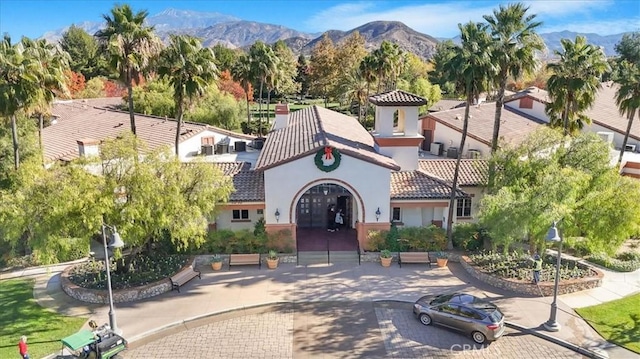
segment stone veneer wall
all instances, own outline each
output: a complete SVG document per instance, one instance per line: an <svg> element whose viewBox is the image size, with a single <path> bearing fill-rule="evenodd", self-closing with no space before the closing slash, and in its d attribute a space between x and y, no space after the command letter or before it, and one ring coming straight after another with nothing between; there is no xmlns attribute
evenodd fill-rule
<svg viewBox="0 0 640 359"><path fill-rule="evenodd" d="M114 303L130 302L152 297L168 292L172 290L170 278L166 278L143 286L118 290L113 290L113 299ZM69 274L73 267L67 267L61 274L61 285L64 292L73 298L84 302L104 304L109 304L108 290L97 290L84 288L77 285L70 281ZM191 258L181 270L193 264L195 259Z"/></svg>
<svg viewBox="0 0 640 359"><path fill-rule="evenodd" d="M474 265L472 260L468 256L460 255L459 261L463 267L470 275L479 280L496 287L518 293L538 296L542 294L544 296L553 296L555 282L542 282L537 285L532 284L528 281L511 280L498 277L484 272L478 267ZM558 290L558 294L566 294L599 287L602 283L603 273L597 269L580 262L578 262L578 266L582 268L587 267L597 273L596 276L562 281L559 282Z"/></svg>

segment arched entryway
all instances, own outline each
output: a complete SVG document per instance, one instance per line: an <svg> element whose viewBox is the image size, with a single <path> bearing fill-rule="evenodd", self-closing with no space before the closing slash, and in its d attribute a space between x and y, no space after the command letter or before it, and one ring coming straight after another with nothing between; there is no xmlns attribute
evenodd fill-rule
<svg viewBox="0 0 640 359"><path fill-rule="evenodd" d="M324 182L312 186L302 193L297 202L295 213L297 247L299 251L357 251L358 247L357 233L355 229L355 223L361 215L359 208L358 201L349 189L337 183ZM338 212L342 214L343 225L335 225L335 217Z"/></svg>

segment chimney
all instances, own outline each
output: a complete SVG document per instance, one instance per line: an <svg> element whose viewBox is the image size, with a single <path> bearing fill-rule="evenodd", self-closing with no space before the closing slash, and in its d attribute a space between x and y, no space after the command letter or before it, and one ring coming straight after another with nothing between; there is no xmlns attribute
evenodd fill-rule
<svg viewBox="0 0 640 359"><path fill-rule="evenodd" d="M287 127L288 126L289 116L289 108L288 104L282 104L280 103L275 105L275 118L274 125L273 129L275 130Z"/></svg>
<svg viewBox="0 0 640 359"><path fill-rule="evenodd" d="M100 141L94 139L88 138L77 140L79 156L84 157L99 156L99 149Z"/></svg>

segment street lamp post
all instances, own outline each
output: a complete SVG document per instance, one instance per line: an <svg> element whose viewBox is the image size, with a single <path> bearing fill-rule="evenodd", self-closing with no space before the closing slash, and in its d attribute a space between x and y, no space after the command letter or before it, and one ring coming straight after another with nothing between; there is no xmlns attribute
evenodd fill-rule
<svg viewBox="0 0 640 359"><path fill-rule="evenodd" d="M122 332L117 326L115 311L114 307L111 281L108 248L119 248L124 246L124 242L122 241L120 236L115 227L106 225L107 224L102 223L102 233L105 255L105 262L107 277L107 284L109 299L109 324L112 330L117 334L122 334ZM112 232L111 240L108 244L107 240L106 229L109 228Z"/></svg>
<svg viewBox="0 0 640 359"><path fill-rule="evenodd" d="M552 242L558 242L558 248L556 268L554 290L554 295L553 300L551 304L551 308L549 320L543 324L544 328L549 331L556 332L560 330L561 326L556 320L557 316L557 297L559 282L561 262L562 244L562 239L559 234L556 226L556 222L554 221L552 226L549 230L547 235L546 240Z"/></svg>

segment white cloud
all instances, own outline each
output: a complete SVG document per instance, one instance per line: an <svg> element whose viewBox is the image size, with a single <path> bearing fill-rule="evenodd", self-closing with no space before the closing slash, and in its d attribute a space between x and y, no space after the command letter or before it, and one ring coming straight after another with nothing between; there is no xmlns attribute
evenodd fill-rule
<svg viewBox="0 0 640 359"><path fill-rule="evenodd" d="M372 21L400 21L417 31L437 37L453 37L459 34L457 24L472 21L483 21L482 15L491 15L500 3L461 1L408 5L382 10L375 1L347 3L329 8L313 16L306 21L307 31L313 32L324 31L329 29L344 30L349 30ZM598 11L604 11L615 4L613 0L599 0L595 1L583 0L531 0L525 2L530 8L530 12L538 15L537 19L543 22L543 26L539 31L546 32L566 30L583 32L587 30L604 35L629 31L637 31L640 27L638 19L606 20L592 20L597 17ZM569 21L577 19L582 20L558 24L565 19Z"/></svg>

